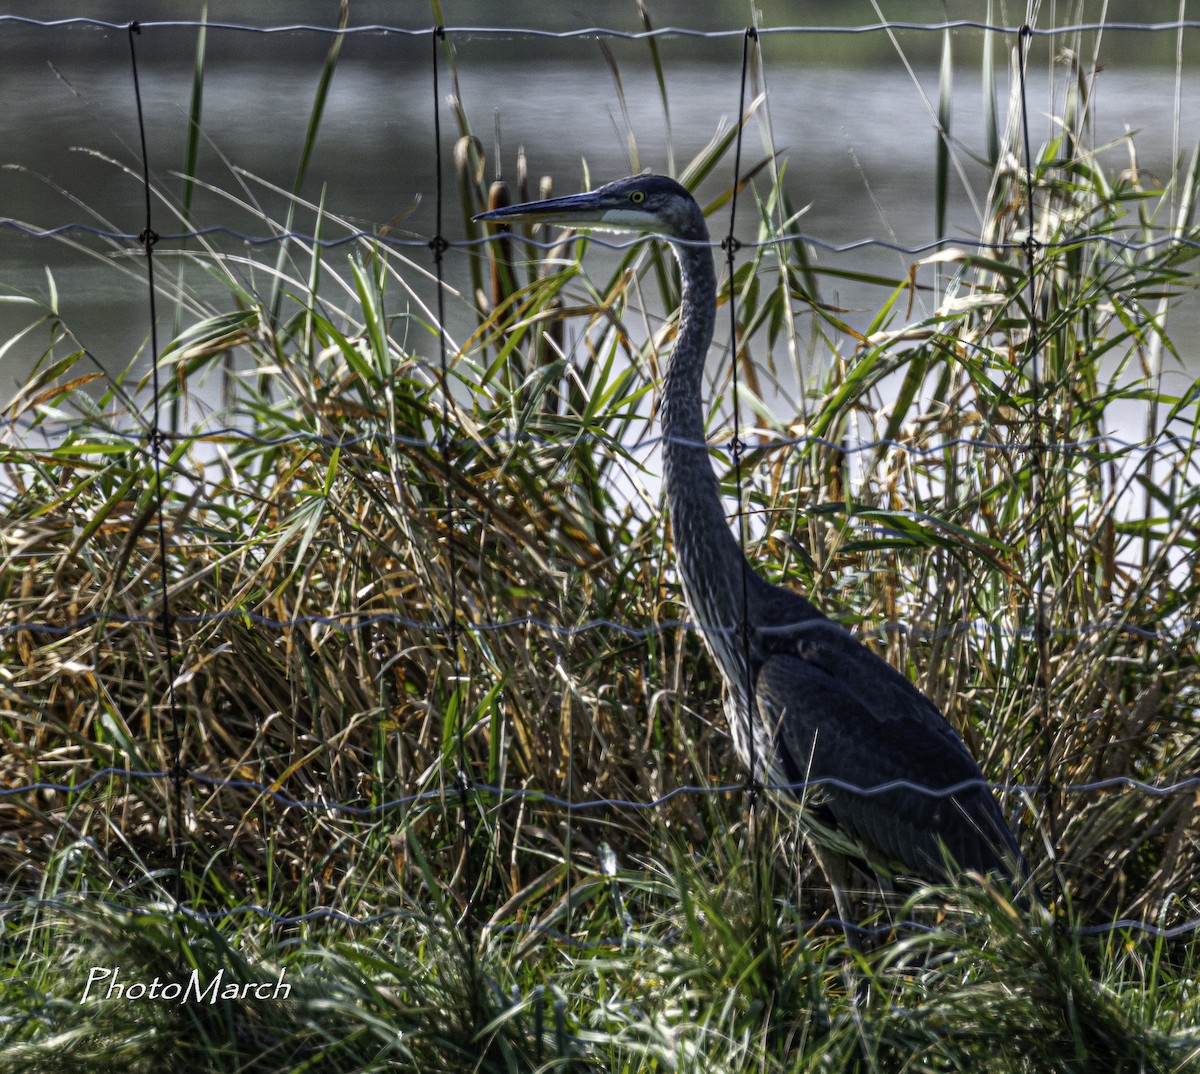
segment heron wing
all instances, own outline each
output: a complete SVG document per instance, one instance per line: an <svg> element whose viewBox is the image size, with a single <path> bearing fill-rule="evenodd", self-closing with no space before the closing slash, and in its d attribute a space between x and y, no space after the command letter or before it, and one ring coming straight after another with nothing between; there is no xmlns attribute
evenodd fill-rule
<svg viewBox="0 0 1200 1074"><path fill-rule="evenodd" d="M870 850L924 879L944 880L947 855L960 868L1013 877L1023 871L1019 850L990 791L981 785L946 795L922 793L921 787L936 791L983 776L960 737L925 696L888 665L829 622L830 631L811 631L795 653L779 653L764 660L756 680L756 705L780 749L783 768L792 782L831 780L866 789L899 780L912 784L866 794L835 784L821 786L820 801L837 826Z"/></svg>

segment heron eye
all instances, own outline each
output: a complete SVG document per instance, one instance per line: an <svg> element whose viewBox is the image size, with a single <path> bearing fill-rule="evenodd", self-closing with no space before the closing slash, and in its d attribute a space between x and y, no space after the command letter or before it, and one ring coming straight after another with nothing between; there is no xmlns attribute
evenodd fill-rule
<svg viewBox="0 0 1200 1074"><path fill-rule="evenodd" d="M641 204L645 199L645 195L644 191L638 190L630 192L630 200L635 204Z"/></svg>

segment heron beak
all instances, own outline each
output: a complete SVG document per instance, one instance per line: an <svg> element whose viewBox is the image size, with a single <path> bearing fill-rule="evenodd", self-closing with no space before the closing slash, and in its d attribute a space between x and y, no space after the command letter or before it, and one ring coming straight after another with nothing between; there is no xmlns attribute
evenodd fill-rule
<svg viewBox="0 0 1200 1074"><path fill-rule="evenodd" d="M472 219L477 222L556 224L571 227L602 222L612 207L594 192L578 194L507 206L475 215Z"/></svg>

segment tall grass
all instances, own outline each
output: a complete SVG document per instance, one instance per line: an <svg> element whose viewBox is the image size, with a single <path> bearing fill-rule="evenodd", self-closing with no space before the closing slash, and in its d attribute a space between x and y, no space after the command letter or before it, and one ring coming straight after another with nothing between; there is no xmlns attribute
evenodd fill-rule
<svg viewBox="0 0 1200 1074"><path fill-rule="evenodd" d="M51 307L38 318L52 342L8 412L0 576L5 674L0 725L4 785L79 783L103 767L163 772L170 764L166 683L173 681L188 773L184 832L174 832L169 780L115 775L71 792L27 791L0 799L7 894L0 1070L196 1069L177 1044L188 1037L211 1070L1184 1070L1198 1055L1195 932L1160 938L1128 925L1093 935L1078 928L1124 919L1170 927L1197 917L1196 796L1070 788L1119 775L1164 785L1197 772L1196 390L1166 391L1158 363L1174 358L1164 312L1196 282L1194 245L1125 249L1079 236L1195 238L1196 157L1160 190L1132 170L1113 175L1089 128L1086 71L1074 68L1058 138L1038 148L1032 180L1039 252L1031 283L1024 253L1027 190L1013 110L999 140L983 238L1007 251L946 250L888 288L875 322L856 331L821 296L838 272L798 241L753 247L722 286L721 304L737 300L744 408L760 431L749 460L750 556L767 575L807 591L911 676L964 733L989 777L1042 788L1005 799L1063 929L1028 920L992 890L916 891L903 902L863 893L864 951L818 920L832 906L785 810L760 807L750 824L741 792L689 793L637 809L680 787L739 785L714 670L686 629L647 438L660 365L679 292L670 258L652 244L618 253L602 275L583 241L545 252L507 239L470 255L471 288L447 320L471 325L442 384L428 264L382 242L358 241L348 256L294 239L257 262L198 242L180 261L225 281L229 302L206 305L182 270L169 286L183 325L160 359L170 412L189 415L196 382L219 383L227 409L169 437L160 489L136 411L137 372L105 382ZM288 1001L207 1006L80 1000L91 967L118 964L128 980L289 977ZM777 349L797 347L796 321L810 315L821 372L797 414L769 394ZM761 240L794 229L783 166L772 157L743 166ZM456 160L462 215L532 189L485 189L483 151L462 110ZM715 212L730 201L731 130L679 171ZM157 496L167 516L169 595L178 664L167 668L157 616ZM299 194L281 226L333 237L354 229ZM169 911L173 838L185 839L184 903L214 922ZM1132 400L1148 417L1133 445L1111 436L1112 414ZM285 916L325 909L377 922L360 928L326 916L280 925L251 905ZM730 404L724 372L715 378L714 437ZM905 312L915 287L927 290L935 312L915 320ZM330 53L308 140L315 138L337 51ZM156 210L196 222L160 187ZM545 796L614 803L571 811ZM290 809L260 788L314 804Z"/></svg>

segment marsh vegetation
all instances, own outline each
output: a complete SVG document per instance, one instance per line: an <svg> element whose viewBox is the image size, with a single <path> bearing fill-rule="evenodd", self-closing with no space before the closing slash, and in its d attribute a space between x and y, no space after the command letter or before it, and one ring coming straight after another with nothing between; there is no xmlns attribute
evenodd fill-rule
<svg viewBox="0 0 1200 1074"><path fill-rule="evenodd" d="M430 299L431 252L365 236L333 246L357 227L295 194L277 247L225 250L202 237L154 257L179 327L159 355L160 477L148 439L146 353L117 378L100 371L50 303L10 345L42 341L42 360L4 414L1 574L0 857L6 879L0 1070L27 1070L1185 1071L1200 1057L1196 788L1157 794L1199 772L1197 389L1171 341L1169 312L1197 286L1196 154L1161 183L1111 161L1091 137L1087 70L1069 64L1058 134L1023 169L1018 108L996 91L991 185L978 245L944 246L896 276L857 274L884 297L863 331L828 296L846 272L796 238L783 154L747 152L733 190L734 127L677 171L713 213L737 197L741 249L720 285L721 316L735 310L740 396L731 399L729 346L711 358L714 460L746 505L748 555L771 579L799 587L920 684L964 735L1002 799L1051 903L1055 925L1026 917L988 886L859 898L866 950L848 948L789 813L748 794L723 721L720 682L681 606L656 476L654 385L678 296L672 260L652 242L601 254L596 242L463 244L441 254L466 260L471 286ZM188 1005L79 1001L90 967L118 963L128 978L267 980L285 968L294 987L287 1002ZM489 201L485 152L460 109L444 210L468 218ZM192 292L172 261L198 266L226 288L222 304ZM161 230L190 226L185 198L155 188ZM748 442L739 491L725 445L735 404ZM995 87L1006 83L1009 41L994 40ZM248 212L252 179L239 175L227 194ZM761 122L771 100L750 95L749 124ZM185 776L179 801L170 775L177 747ZM222 409L200 413L197 383ZM538 193L519 175L509 197Z"/></svg>

